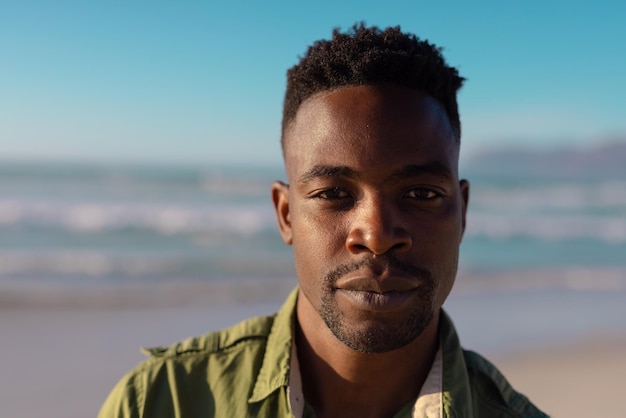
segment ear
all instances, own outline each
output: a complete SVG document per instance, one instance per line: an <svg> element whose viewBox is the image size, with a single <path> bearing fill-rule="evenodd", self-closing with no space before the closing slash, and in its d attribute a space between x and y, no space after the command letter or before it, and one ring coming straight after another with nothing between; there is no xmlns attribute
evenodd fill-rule
<svg viewBox="0 0 626 418"><path fill-rule="evenodd" d="M462 200L462 229L464 233L466 224L466 214L468 206L469 200L470 183L464 179L460 181L460 189Z"/></svg>
<svg viewBox="0 0 626 418"><path fill-rule="evenodd" d="M278 228L283 240L287 245L291 245L293 241L293 237L290 218L289 197L289 185L279 181L277 181L272 184L271 193L272 191L272 198L277 218Z"/></svg>

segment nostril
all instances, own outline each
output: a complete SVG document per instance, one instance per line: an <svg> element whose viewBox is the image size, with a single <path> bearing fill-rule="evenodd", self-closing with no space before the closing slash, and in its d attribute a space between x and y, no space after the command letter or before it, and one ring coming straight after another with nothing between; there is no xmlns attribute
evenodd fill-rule
<svg viewBox="0 0 626 418"><path fill-rule="evenodd" d="M408 244L404 242L400 242L398 243L397 243L390 248L393 250L401 250L407 247L408 245Z"/></svg>
<svg viewBox="0 0 626 418"><path fill-rule="evenodd" d="M364 251L368 250L367 246L360 244L353 244L352 247L354 250L360 252L360 251Z"/></svg>

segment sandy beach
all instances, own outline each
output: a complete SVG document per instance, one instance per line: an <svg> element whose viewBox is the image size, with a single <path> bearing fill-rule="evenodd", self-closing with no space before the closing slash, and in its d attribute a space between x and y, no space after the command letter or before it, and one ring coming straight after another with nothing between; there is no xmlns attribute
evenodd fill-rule
<svg viewBox="0 0 626 418"><path fill-rule="evenodd" d="M626 373L626 337L620 336L597 335L575 341L565 345L548 347L524 352L514 353L492 359L517 390L525 394L546 412L555 417L626 417L626 403L622 402L625 385L623 377Z"/></svg>
<svg viewBox="0 0 626 418"><path fill-rule="evenodd" d="M207 291L206 285L192 284L176 290L167 286L130 289L107 289L54 293L53 289L37 294L3 290L0 294L0 332L2 336L2 355L0 359L0 416L14 418L61 417L66 418L95 416L106 395L117 380L143 358L138 347L170 344L186 337L224 327L251 316L271 313L278 308L292 286L283 282L272 286L248 284L251 299L244 304L226 287L213 286ZM626 406L620 400L624 385L622 377L626 374L626 339L625 335L602 333L578 336L575 340L520 350L496 350L488 355L501 369L516 389L526 394L545 411L556 417L626 417Z"/></svg>

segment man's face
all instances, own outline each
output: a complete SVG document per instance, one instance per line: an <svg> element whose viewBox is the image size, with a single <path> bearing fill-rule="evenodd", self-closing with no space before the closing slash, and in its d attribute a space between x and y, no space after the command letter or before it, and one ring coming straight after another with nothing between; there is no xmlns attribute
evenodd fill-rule
<svg viewBox="0 0 626 418"><path fill-rule="evenodd" d="M293 248L296 269L301 289L300 303L309 304L338 339L359 352L376 353L398 349L413 341L431 321L451 290L457 270L458 252L464 228L468 191L468 182L458 180L458 146L444 108L435 100L419 91L390 85L352 86L317 94L302 104L285 135L285 160L289 186L277 182L272 189L282 238Z"/></svg>

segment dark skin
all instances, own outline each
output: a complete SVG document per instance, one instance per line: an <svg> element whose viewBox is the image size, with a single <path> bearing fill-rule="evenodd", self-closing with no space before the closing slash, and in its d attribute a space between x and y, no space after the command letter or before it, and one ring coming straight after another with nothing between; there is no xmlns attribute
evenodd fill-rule
<svg viewBox="0 0 626 418"><path fill-rule="evenodd" d="M391 85L351 86L316 94L303 103L285 133L285 162L289 186L277 181L271 189L282 239L293 247L295 264L300 284L297 312L296 338L305 398L319 417L391 417L417 397L431 367L438 345L439 310L451 290L456 275L459 249L464 229L469 186L466 181L458 179L458 144L444 109L436 100L420 91Z"/></svg>

